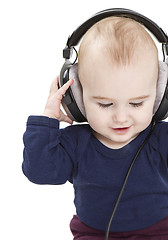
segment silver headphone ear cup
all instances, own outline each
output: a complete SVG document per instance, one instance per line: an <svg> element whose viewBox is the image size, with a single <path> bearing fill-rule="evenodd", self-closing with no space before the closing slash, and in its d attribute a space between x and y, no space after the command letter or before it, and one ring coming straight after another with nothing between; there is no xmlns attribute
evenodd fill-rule
<svg viewBox="0 0 168 240"><path fill-rule="evenodd" d="M154 107L153 114L155 114L159 107L163 98L163 96L165 92L166 87L168 78L168 67L166 63L160 61L159 64L159 71L157 85L156 93L156 97Z"/></svg>
<svg viewBox="0 0 168 240"><path fill-rule="evenodd" d="M153 118L154 122L163 120L168 117L168 64L165 62L164 62L159 63L159 74L157 86L157 91L155 103L154 114Z"/></svg>
<svg viewBox="0 0 168 240"><path fill-rule="evenodd" d="M82 93L82 88L78 78L77 69L77 64L75 68L69 60L67 60L62 67L60 72L59 81L59 87L61 87L71 78L75 79L74 80L74 83L71 85L63 96L62 101L62 105L64 109L67 114L73 121L80 122L86 122L87 120L85 116L85 112L84 107Z"/></svg>
<svg viewBox="0 0 168 240"><path fill-rule="evenodd" d="M78 73L78 65L77 63L73 65L72 66L69 70L69 78L74 80L74 82L71 86L71 89L77 105L83 116L86 117L85 106L84 108L83 97L83 93L81 84L79 80Z"/></svg>

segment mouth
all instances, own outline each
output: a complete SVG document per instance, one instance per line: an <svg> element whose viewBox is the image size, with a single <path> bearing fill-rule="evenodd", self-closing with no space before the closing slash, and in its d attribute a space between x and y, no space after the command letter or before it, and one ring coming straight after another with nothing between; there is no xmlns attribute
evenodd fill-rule
<svg viewBox="0 0 168 240"><path fill-rule="evenodd" d="M122 128L112 128L112 129L115 133L120 134L120 135L125 134L129 131L130 127L124 127Z"/></svg>

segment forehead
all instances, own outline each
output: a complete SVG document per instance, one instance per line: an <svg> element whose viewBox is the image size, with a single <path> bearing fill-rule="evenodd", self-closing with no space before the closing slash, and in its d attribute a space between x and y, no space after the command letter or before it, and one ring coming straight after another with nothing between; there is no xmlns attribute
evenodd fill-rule
<svg viewBox="0 0 168 240"><path fill-rule="evenodd" d="M95 65L93 61L92 67L88 67L87 71L83 72L84 81L82 83L83 88L85 92L89 95L108 97L117 98L122 96L123 98L126 97L132 98L138 95L144 95L148 94L156 86L157 78L157 67L151 62L147 63L144 59L141 61L137 61L136 63L125 66L117 66L112 64L107 60L103 60L103 62L101 58L97 58L100 59L96 61Z"/></svg>

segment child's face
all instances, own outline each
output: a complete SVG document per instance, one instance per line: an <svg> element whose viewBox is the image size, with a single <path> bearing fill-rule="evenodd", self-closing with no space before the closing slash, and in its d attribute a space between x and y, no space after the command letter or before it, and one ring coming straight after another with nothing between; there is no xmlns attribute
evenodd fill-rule
<svg viewBox="0 0 168 240"><path fill-rule="evenodd" d="M82 65L80 74L83 90L83 98L88 122L94 130L94 134L102 143L111 148L121 148L132 140L142 131L149 126L153 115L153 108L156 95L157 69L156 61L151 61L151 56L145 56L145 53L137 59L136 63L125 66L114 66L109 59L101 53L94 52L94 59L91 55L89 59Z"/></svg>

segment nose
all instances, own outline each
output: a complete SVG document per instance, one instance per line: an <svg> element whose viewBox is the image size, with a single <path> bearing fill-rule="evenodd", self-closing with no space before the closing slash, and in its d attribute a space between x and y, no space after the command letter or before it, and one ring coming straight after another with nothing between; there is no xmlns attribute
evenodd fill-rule
<svg viewBox="0 0 168 240"><path fill-rule="evenodd" d="M120 109L118 106L118 109L117 107L113 113L113 121L120 124L126 123L128 120L128 114L125 108L120 107Z"/></svg>

